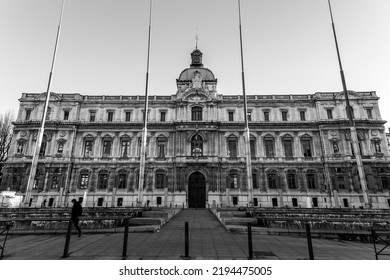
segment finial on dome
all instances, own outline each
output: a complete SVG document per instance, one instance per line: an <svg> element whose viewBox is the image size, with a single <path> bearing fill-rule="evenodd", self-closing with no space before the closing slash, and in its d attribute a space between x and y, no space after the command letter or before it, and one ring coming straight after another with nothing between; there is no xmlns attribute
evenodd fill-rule
<svg viewBox="0 0 390 280"><path fill-rule="evenodd" d="M198 31L196 27L196 37L195 35L196 43L196 48L194 49L198 49Z"/></svg>

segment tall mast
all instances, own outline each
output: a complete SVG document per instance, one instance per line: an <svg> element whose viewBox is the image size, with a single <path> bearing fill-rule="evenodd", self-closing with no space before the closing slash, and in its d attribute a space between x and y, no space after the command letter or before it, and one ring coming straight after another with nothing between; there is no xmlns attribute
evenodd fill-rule
<svg viewBox="0 0 390 280"><path fill-rule="evenodd" d="M152 0L150 0L149 19L148 40L147 63L146 77L145 98L143 120L142 139L140 155L140 165L139 178L138 195L138 199L137 204L142 205L143 203L143 192L145 177L145 166L146 156L147 130L148 108L148 87L149 69L150 51L151 29L152 7Z"/></svg>
<svg viewBox="0 0 390 280"><path fill-rule="evenodd" d="M24 204L29 206L31 197L31 193L34 183L39 156L40 151L43 138L44 134L44 129L46 118L48 106L50 98L50 92L52 76L54 71L55 62L60 33L64 7L65 3L65 0L62 0L62 5L60 15L55 45L52 61L51 70L49 76L48 84L46 94L45 100L44 109L41 121L41 126L38 131L36 140L36 144L34 149L34 153L29 176L26 190L26 194L24 198Z"/></svg>
<svg viewBox="0 0 390 280"><path fill-rule="evenodd" d="M356 160L358 171L359 178L361 186L363 193L364 203L366 208L371 208L371 203L369 199L366 180L363 165L360 148L359 147L357 134L355 120L354 122L354 117L352 112L352 108L350 105L348 93L346 83L339 50L335 28L332 11L330 0L328 0L328 4L330 13L334 38L337 54L338 59L343 90L346 102L346 107L347 116L349 120L351 136L352 144Z"/></svg>
<svg viewBox="0 0 390 280"><path fill-rule="evenodd" d="M248 121L247 101L246 97L245 86L244 65L243 56L242 35L241 20L241 7L240 0L238 0L239 22L240 44L241 63L242 77L242 85L244 104L244 114L245 126L244 135L245 145L246 167L247 174L248 198L249 206L253 206L253 189L251 160L250 139L250 135Z"/></svg>

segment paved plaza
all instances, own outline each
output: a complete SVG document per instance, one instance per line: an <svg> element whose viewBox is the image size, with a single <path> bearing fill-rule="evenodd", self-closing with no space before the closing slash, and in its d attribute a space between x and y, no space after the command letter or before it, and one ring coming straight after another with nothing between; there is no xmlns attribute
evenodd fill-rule
<svg viewBox="0 0 390 280"><path fill-rule="evenodd" d="M157 232L130 232L128 239L128 252L127 259L140 260L140 259L179 260L184 258L185 244L184 223L189 222L189 253L190 259L201 260L225 260L248 259L248 242L246 233L232 233L227 231L213 214L207 209L185 209L176 215ZM57 260L62 259L65 242L65 235L59 234L43 234L39 235L9 235L4 253L3 260ZM88 234L78 237L75 233L71 237L68 260L118 260L122 258L123 239L124 233L100 233ZM253 259L288 260L308 260L309 255L306 237L297 237L261 234L263 235L253 235ZM373 244L368 243L321 239L312 239L315 260L375 260L375 256ZM390 256L379 256L381 260L390 259Z"/></svg>

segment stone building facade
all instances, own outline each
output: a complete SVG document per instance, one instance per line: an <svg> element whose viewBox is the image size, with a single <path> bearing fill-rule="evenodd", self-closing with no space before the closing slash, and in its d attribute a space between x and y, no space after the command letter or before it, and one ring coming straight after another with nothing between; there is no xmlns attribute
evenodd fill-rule
<svg viewBox="0 0 390 280"><path fill-rule="evenodd" d="M191 54L191 65L180 73L175 94L168 96L149 96L148 126L144 191L144 201L149 200L151 205L190 207L232 206L246 206L248 202L244 138L244 105L242 95L222 95L217 92L217 80L212 72L202 65L202 52L196 48ZM325 207L359 207L363 205L363 195L359 183L355 158L351 146L351 141L343 92L318 92L313 94L263 95L247 95L254 206ZM45 199L47 206L66 205L71 198L82 198L85 206L128 206L136 204L140 163L141 132L143 125L144 96L120 96L68 94L51 93L48 114L30 205L40 205ZM390 159L384 124L379 110L376 92L352 92L348 93L354 114L371 202L374 208L390 208ZM38 129L43 110L45 94L23 93L20 99L20 107L15 125L11 148L0 190L14 191L22 196L25 192Z"/></svg>

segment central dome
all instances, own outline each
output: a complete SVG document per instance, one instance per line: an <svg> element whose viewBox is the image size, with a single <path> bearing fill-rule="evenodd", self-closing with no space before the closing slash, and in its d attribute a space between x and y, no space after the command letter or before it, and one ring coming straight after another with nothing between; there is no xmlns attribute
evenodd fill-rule
<svg viewBox="0 0 390 280"><path fill-rule="evenodd" d="M202 53L199 49L195 49L191 54L192 64L191 62L190 68L187 68L183 70L179 76L178 81L191 81L194 76L194 72L199 72L203 81L215 81L215 79L214 75L211 70L208 69L203 67L202 60Z"/></svg>

